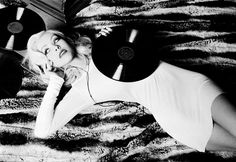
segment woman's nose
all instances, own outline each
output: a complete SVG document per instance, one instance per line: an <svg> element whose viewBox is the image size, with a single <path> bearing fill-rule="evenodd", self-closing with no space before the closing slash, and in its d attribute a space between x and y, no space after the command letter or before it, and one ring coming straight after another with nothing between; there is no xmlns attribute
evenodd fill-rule
<svg viewBox="0 0 236 162"><path fill-rule="evenodd" d="M61 48L58 44L57 46L56 44L55 51L57 51Z"/></svg>

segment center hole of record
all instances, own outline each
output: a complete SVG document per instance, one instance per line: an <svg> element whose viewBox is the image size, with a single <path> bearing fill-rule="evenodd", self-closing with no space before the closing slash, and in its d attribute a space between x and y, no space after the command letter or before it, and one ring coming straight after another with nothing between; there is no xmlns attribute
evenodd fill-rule
<svg viewBox="0 0 236 162"><path fill-rule="evenodd" d="M127 61L133 59L134 55L134 50L132 48L125 46L122 47L118 50L118 54L119 58L125 61Z"/></svg>
<svg viewBox="0 0 236 162"><path fill-rule="evenodd" d="M16 21L14 22L9 23L7 27L8 31L14 34L22 32L23 28L23 25L19 22Z"/></svg>

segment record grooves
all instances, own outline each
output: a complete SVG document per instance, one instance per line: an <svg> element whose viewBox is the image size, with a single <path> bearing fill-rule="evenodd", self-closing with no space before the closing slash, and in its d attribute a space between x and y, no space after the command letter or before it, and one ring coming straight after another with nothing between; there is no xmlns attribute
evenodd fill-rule
<svg viewBox="0 0 236 162"><path fill-rule="evenodd" d="M0 47L12 50L22 50L26 49L27 42L30 36L33 34L46 29L45 24L42 18L35 12L29 9L20 7L10 6L0 9L0 20L1 18L0 33L1 37L0 42Z"/></svg>
<svg viewBox="0 0 236 162"><path fill-rule="evenodd" d="M159 64L159 58L157 53L155 49L155 43L154 38L152 33L144 28L129 28L124 26L122 27L115 27L109 35L105 36L101 36L95 40L94 45L93 43L92 57L95 65L101 73L112 79L119 81L126 82L131 82L138 81L144 79L150 75L155 71Z"/></svg>

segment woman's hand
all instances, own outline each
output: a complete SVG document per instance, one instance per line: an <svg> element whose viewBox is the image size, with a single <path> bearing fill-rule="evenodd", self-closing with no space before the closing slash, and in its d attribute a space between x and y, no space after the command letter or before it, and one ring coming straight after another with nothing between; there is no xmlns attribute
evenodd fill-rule
<svg viewBox="0 0 236 162"><path fill-rule="evenodd" d="M65 70L61 70L63 69L53 67L53 66L52 62L48 61L42 68L43 68L44 74L45 75L49 77L50 78L51 76L55 76L60 77L64 79L65 76L64 71Z"/></svg>
<svg viewBox="0 0 236 162"><path fill-rule="evenodd" d="M103 28L99 31L100 32L96 34L95 37L97 38L103 35L104 36L106 36L112 32L112 28L108 27L105 27Z"/></svg>
<svg viewBox="0 0 236 162"><path fill-rule="evenodd" d="M48 72L50 76L53 75L55 75L60 77L64 79L65 75L63 70L59 68L52 68L52 70Z"/></svg>

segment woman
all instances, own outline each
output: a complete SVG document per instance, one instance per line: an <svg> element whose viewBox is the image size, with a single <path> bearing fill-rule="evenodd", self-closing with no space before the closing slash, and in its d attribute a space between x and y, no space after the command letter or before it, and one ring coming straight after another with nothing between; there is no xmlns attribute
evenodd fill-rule
<svg viewBox="0 0 236 162"><path fill-rule="evenodd" d="M91 40L87 37L81 36L75 41L58 31L48 30L36 34L31 37L28 42L28 58L33 69L39 72L43 79L48 82L47 90L43 98L37 117L35 129L35 135L40 138L45 138L53 133L63 126L68 122L83 109L97 103L112 100L119 100L133 102L137 102L148 108L162 128L175 139L182 143L199 151L212 150L236 150L236 112L233 106L224 96L222 90L218 88L215 84L204 75L177 67L162 61L154 73L148 77L140 81L124 83L110 79L103 75L95 66L91 57ZM57 97L63 84L73 86L60 102L56 105ZM101 33L105 35L107 31Z"/></svg>

